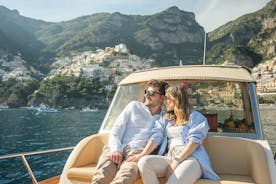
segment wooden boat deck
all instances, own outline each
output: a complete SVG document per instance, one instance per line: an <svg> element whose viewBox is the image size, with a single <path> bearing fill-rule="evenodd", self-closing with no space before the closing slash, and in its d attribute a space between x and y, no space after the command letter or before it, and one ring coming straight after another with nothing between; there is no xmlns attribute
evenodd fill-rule
<svg viewBox="0 0 276 184"><path fill-rule="evenodd" d="M56 176L51 178L38 182L38 184L58 184L60 179L60 176Z"/></svg>

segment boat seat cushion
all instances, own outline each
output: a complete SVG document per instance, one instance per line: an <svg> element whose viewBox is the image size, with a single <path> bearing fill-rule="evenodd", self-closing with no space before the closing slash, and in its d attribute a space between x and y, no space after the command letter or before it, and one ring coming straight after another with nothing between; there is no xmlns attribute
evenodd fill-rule
<svg viewBox="0 0 276 184"><path fill-rule="evenodd" d="M68 179L73 180L87 182L91 183L92 181L93 175L96 169L96 164L90 164L90 165L79 167L75 167L71 168L68 170L68 174L67 175Z"/></svg>
<svg viewBox="0 0 276 184"><path fill-rule="evenodd" d="M268 166L267 163L265 150L260 144L255 141L240 138L222 137L209 137L206 147L206 151L208 152L213 167L216 172L222 179L218 181L209 180L205 179L200 179L194 184L252 184L256 183L263 184L271 183ZM91 161L74 162L71 167L68 168L67 177L70 180L80 181L88 183L91 183L96 168L96 164L100 153L97 152L97 156L93 156L95 157L92 162L90 157L89 160ZM95 147L85 146L87 151L88 149L90 154L80 153L86 155L92 154L90 151L96 149ZM103 138L104 136L93 137L93 140L97 142ZM106 135L104 141L100 144L101 149L107 142L107 138ZM160 183L165 183L164 178L160 178ZM135 184L142 184L141 178ZM89 145L95 145L94 143ZM227 147L223 146L227 144Z"/></svg>
<svg viewBox="0 0 276 184"><path fill-rule="evenodd" d="M196 181L195 184L256 184L252 179L252 178L248 176L234 175L220 175L221 180L215 180L201 179Z"/></svg>
<svg viewBox="0 0 276 184"><path fill-rule="evenodd" d="M255 184L251 177L247 176L235 175L220 175L221 178L222 179L217 181L213 180L204 179L200 179L195 182L195 184ZM91 165L83 166L84 167L73 168L69 169L67 177L71 180L80 181L90 183L92 182L93 175L94 171L95 173L96 165L92 164ZM165 178L159 178L160 184L162 184L166 182ZM143 184L143 183L140 177L136 182L135 184Z"/></svg>
<svg viewBox="0 0 276 184"><path fill-rule="evenodd" d="M269 168L266 155L265 148L261 144L256 141L241 138L233 137L208 137L208 142L205 146L211 161L213 169L215 170L217 174L221 175L238 176L247 176L251 177L254 182L261 184L266 184L271 183L269 172Z"/></svg>

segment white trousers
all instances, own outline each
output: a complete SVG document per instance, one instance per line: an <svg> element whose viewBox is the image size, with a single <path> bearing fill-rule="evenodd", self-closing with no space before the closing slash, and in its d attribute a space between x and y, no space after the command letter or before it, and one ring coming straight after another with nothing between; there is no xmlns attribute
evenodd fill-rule
<svg viewBox="0 0 276 184"><path fill-rule="evenodd" d="M159 184L158 177L164 177L166 173L166 170L170 163L170 160L165 156L152 155L148 155L141 158L138 163L139 170L144 184ZM195 158L191 157L190 157L180 163L173 173L168 179L166 183L167 184L193 184L196 180L200 178L202 174L202 170L199 163Z"/></svg>

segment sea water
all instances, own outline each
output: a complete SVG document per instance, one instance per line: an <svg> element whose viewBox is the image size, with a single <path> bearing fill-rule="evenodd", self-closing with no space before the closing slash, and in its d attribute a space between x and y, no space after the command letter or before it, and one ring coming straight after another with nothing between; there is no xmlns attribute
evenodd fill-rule
<svg viewBox="0 0 276 184"><path fill-rule="evenodd" d="M34 109L0 109L0 154L1 156L9 154L21 153L44 150L75 146L79 141L85 137L95 133L99 130L102 121L106 113L106 109L101 109L95 112L88 111L83 113L81 110L60 110L57 112L39 112ZM63 167L71 151L72 150L59 152L28 156L26 158L37 180L40 181L61 174ZM19 156L18 158L13 158L0 160L0 184L30 184L32 182L22 160Z"/></svg>

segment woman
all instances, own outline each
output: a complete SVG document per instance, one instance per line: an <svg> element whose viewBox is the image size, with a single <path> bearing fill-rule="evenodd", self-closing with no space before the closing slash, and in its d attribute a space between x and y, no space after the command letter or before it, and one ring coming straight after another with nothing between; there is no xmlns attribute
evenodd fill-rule
<svg viewBox="0 0 276 184"><path fill-rule="evenodd" d="M149 155L141 158L138 165L142 179L145 184L159 184L157 177L167 177L167 184L187 184L194 183L197 179L202 178L217 180L219 179L218 175L212 170L209 158L202 144L207 135L209 128L206 118L200 113L191 109L188 99L188 94L183 86L175 86L169 87L166 92L166 99L165 101L167 112L161 123L164 128L164 140L160 148L158 155ZM167 150L166 156L158 156L163 154Z"/></svg>

